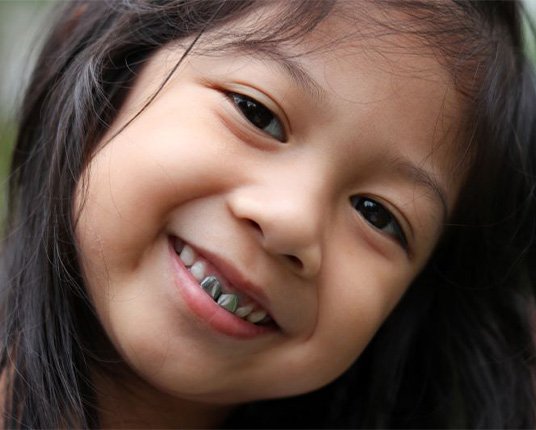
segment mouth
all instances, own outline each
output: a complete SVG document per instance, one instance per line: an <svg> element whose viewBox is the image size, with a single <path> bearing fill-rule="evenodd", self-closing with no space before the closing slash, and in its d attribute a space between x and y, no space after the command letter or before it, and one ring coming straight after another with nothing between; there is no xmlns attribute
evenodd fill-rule
<svg viewBox="0 0 536 430"><path fill-rule="evenodd" d="M250 326L254 326L259 328L273 330L278 328L276 323L268 311L252 297L246 292L247 288L242 288L239 284L231 282L214 264L198 252L189 244L177 237L170 237L171 243L176 254L186 269L196 281L199 289L217 305L242 322Z"/></svg>

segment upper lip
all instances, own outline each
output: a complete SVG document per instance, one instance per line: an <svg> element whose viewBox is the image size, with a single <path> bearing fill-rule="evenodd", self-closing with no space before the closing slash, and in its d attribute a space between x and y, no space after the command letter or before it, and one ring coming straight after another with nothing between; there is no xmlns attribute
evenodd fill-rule
<svg viewBox="0 0 536 430"><path fill-rule="evenodd" d="M223 257L209 251L187 242L195 251L198 254L209 261L216 269L235 289L254 300L266 310L273 320L277 323L271 310L270 300L261 288L243 275L243 273L227 260Z"/></svg>

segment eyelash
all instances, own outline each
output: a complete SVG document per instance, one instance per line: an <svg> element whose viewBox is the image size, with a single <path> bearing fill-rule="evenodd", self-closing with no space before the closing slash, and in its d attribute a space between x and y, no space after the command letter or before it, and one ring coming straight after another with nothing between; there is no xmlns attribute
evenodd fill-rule
<svg viewBox="0 0 536 430"><path fill-rule="evenodd" d="M395 239L405 251L408 251L408 244L406 236L395 216L380 203L368 197L358 196L352 196L350 199L352 205L360 214L365 220L375 228Z"/></svg>
<svg viewBox="0 0 536 430"><path fill-rule="evenodd" d="M287 143L287 135L282 121L269 109L261 103L251 97L242 94L231 92L225 93L248 122L266 134L282 143Z"/></svg>

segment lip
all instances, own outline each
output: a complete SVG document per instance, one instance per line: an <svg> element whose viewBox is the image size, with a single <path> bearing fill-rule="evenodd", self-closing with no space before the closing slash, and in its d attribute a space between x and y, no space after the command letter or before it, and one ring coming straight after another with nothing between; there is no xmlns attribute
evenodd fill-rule
<svg viewBox="0 0 536 430"><path fill-rule="evenodd" d="M249 339L275 332L277 328L266 326L258 326L250 323L238 317L219 306L202 290L197 281L181 261L174 248L174 238L170 237L168 243L174 269L174 279L182 298L197 320L222 334L240 339ZM263 293L259 292L254 285L240 278L236 271L227 264L220 258L208 252L194 248L201 256L209 261L238 291L242 291L255 300L269 312L269 308L265 306L267 300Z"/></svg>

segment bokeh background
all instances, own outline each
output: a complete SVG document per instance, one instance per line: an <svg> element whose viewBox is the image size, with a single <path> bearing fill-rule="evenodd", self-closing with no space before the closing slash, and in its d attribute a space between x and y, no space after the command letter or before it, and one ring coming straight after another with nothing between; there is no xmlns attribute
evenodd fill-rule
<svg viewBox="0 0 536 430"><path fill-rule="evenodd" d="M21 100L23 91L31 73L32 66L48 28L47 23L54 8L61 0L0 0L0 215L2 220L5 206L5 188L11 150L16 133L17 108Z"/></svg>
<svg viewBox="0 0 536 430"><path fill-rule="evenodd" d="M70 0L0 0L0 220L3 219L5 204L5 188L11 149L16 135L16 127L17 109L22 97L23 91L28 80L37 53L49 28L47 24L50 20L54 10L61 2ZM526 5L532 16L534 22L536 15L536 0L525 0ZM533 39L527 48L531 53L532 57L536 60L536 44Z"/></svg>

